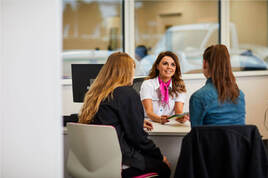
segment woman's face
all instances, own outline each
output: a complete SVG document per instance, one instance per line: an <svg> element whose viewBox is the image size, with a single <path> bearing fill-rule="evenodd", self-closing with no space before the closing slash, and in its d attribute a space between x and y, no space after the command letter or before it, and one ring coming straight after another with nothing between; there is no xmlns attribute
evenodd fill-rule
<svg viewBox="0 0 268 178"><path fill-rule="evenodd" d="M158 63L157 68L159 71L159 77L163 80L167 81L172 78L172 77L174 74L176 70L176 64L172 57L168 56L164 56L161 60L159 64Z"/></svg>

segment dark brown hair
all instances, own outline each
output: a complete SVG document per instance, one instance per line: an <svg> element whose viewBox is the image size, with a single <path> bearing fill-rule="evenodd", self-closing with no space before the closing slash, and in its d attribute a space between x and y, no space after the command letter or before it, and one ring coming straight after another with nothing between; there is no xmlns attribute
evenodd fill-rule
<svg viewBox="0 0 268 178"><path fill-rule="evenodd" d="M167 52L161 52L158 56L153 65L147 78L145 79L152 79L158 76L159 75L159 71L157 68L157 67L161 61L165 56L167 56L171 57L174 61L176 65L176 70L173 76L172 77L172 88L170 92L171 95L174 96L174 93L176 97L178 95L177 92L182 93L182 92L186 92L186 88L184 82L181 78L181 72L179 62L177 55L170 51L165 51Z"/></svg>
<svg viewBox="0 0 268 178"><path fill-rule="evenodd" d="M236 80L232 72L230 57L228 50L225 45L219 44L215 45L213 45L207 48L204 53L203 55L203 59L208 63L208 71L211 76L212 80L212 82L214 85L218 93L219 99L219 100L222 104L225 100L231 100L234 104L239 94L239 89L237 85Z"/></svg>

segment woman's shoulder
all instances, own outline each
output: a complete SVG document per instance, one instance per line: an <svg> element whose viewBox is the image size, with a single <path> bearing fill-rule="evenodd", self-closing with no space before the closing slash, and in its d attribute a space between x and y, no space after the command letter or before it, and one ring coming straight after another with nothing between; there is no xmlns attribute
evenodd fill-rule
<svg viewBox="0 0 268 178"><path fill-rule="evenodd" d="M178 96L183 96L184 97L188 94L185 92L180 92L178 91L176 92Z"/></svg>
<svg viewBox="0 0 268 178"><path fill-rule="evenodd" d="M140 99L140 98L138 94L135 89L130 86L120 86L122 87L118 87L114 90L113 95L115 102L120 103L120 105L125 104L127 105L134 102L135 103L141 100Z"/></svg>
<svg viewBox="0 0 268 178"><path fill-rule="evenodd" d="M204 86L200 88L196 91L195 90L194 95L200 95L201 96L206 93L211 91L211 88L206 86L207 85Z"/></svg>
<svg viewBox="0 0 268 178"><path fill-rule="evenodd" d="M132 93L134 90L134 92L136 91L132 88L134 87L128 86L121 86L119 87L118 87L114 89L114 93L118 94L117 93L119 94L130 93L128 92Z"/></svg>
<svg viewBox="0 0 268 178"><path fill-rule="evenodd" d="M239 90L239 97L244 98L245 96L244 92L240 89Z"/></svg>
<svg viewBox="0 0 268 178"><path fill-rule="evenodd" d="M129 86L119 86L121 87L117 87L114 91L113 95L115 96L113 97L125 99L130 98L137 97L138 95L136 91L133 87Z"/></svg>
<svg viewBox="0 0 268 178"><path fill-rule="evenodd" d="M146 79L142 82L145 83L151 83L155 81L155 78L150 78L152 79Z"/></svg>
<svg viewBox="0 0 268 178"><path fill-rule="evenodd" d="M156 78L151 78L153 79L145 79L142 84L144 86L153 86L157 85L157 83Z"/></svg>
<svg viewBox="0 0 268 178"><path fill-rule="evenodd" d="M202 87L196 91L191 95L191 98L201 99L206 98L217 98L217 94L216 90L213 87L206 85Z"/></svg>

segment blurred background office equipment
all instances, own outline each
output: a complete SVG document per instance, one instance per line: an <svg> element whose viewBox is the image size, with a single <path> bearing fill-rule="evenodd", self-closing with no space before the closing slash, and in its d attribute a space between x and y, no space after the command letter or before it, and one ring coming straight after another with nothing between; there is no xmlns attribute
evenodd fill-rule
<svg viewBox="0 0 268 178"><path fill-rule="evenodd" d="M72 69L72 82L73 100L74 102L78 102L82 103L85 95L89 88L92 83L97 76L103 65L104 64L73 64L71 65ZM133 88L137 91L138 95L140 90L141 85L144 80L144 77L135 77L133 81Z"/></svg>
<svg viewBox="0 0 268 178"><path fill-rule="evenodd" d="M132 87L135 89L138 94L139 94L142 82L144 81L144 77L136 77L138 78L134 78Z"/></svg>
<svg viewBox="0 0 268 178"><path fill-rule="evenodd" d="M90 86L93 82L94 80L97 76L103 65L104 64L73 64L71 65L72 69L72 81L73 97L73 101L76 102L83 102L84 97Z"/></svg>

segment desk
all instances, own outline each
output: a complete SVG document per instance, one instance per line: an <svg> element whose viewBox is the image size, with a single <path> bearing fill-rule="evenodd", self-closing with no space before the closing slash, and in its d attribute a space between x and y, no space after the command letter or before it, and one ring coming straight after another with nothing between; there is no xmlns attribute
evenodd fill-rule
<svg viewBox="0 0 268 178"><path fill-rule="evenodd" d="M171 121L163 125L159 123L152 122L153 126L154 129L152 131L148 131L149 137L149 138L153 140L156 145L160 148L163 154L163 155L167 156L167 158L171 165L171 178L173 178L175 171L180 152L182 140L185 135L189 132L191 128L189 123L183 124L181 124L175 121L176 120L171 120ZM68 133L67 128L64 128L64 177L66 178L70 178L67 173L66 166L69 147L68 144Z"/></svg>
<svg viewBox="0 0 268 178"><path fill-rule="evenodd" d="M174 176L177 163L179 156L180 153L182 140L185 135L190 132L191 129L189 121L184 124L181 124L176 121L172 119L171 121L163 125L159 123L151 122L153 123L153 127L154 129L152 131L148 131L149 137L161 150L162 154L166 156L168 160L171 165L171 178Z"/></svg>
<svg viewBox="0 0 268 178"><path fill-rule="evenodd" d="M170 122L164 124L164 125L159 123L153 122L152 121L153 126L153 130L148 132L149 135L165 135L172 136L184 136L191 131L190 124L191 123L187 122L183 124L182 124L172 119Z"/></svg>

